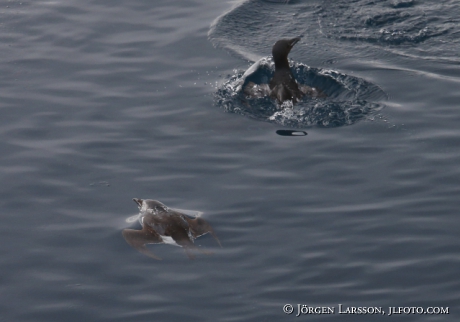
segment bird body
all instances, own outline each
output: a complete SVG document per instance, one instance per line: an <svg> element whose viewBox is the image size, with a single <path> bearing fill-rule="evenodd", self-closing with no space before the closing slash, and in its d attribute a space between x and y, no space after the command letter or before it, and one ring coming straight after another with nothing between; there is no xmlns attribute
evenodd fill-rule
<svg viewBox="0 0 460 322"><path fill-rule="evenodd" d="M199 217L195 218L169 208L160 202L155 200L134 198L133 200L137 203L140 211L139 221L142 226L142 230L125 229L122 233L127 243L140 252L150 257L157 259L161 259L152 252L145 246L148 244L159 244L164 243L184 247L185 251L189 258L193 259L194 257L190 250L193 249L198 249L194 244L194 239L209 232L214 237L220 246L221 245L211 226L203 219ZM210 253L201 249L201 252L209 254Z"/></svg>
<svg viewBox="0 0 460 322"><path fill-rule="evenodd" d="M297 103L306 95L310 97L325 97L324 94L316 89L306 85L298 84L289 65L288 55L295 44L300 41L300 37L278 40L272 48L273 59L275 66L275 71L271 79L268 84L266 83L257 84L252 81L248 81L243 90L246 96L252 98L260 98L268 96L277 101L280 105L287 101L292 101L292 103ZM260 63L260 61L254 64L244 75L249 75L256 70Z"/></svg>
<svg viewBox="0 0 460 322"><path fill-rule="evenodd" d="M275 73L269 84L270 92L270 97L277 100L280 104L287 100L292 100L294 103L300 100L304 94L301 92L292 72L287 57L293 47L300 39L299 37L289 39L282 39L277 41L273 47L272 50L273 59L275 64Z"/></svg>

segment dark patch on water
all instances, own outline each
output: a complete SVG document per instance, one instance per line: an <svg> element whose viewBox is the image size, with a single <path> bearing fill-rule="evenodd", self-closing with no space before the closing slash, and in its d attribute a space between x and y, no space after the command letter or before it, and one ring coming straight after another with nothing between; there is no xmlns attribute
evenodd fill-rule
<svg viewBox="0 0 460 322"><path fill-rule="evenodd" d="M389 4L394 8L403 8L413 6L415 2L414 0L396 0L394 1L393 1Z"/></svg>
<svg viewBox="0 0 460 322"><path fill-rule="evenodd" d="M377 86L359 78L347 75L331 70L310 67L300 63L291 62L291 66L294 76L299 84L306 85L319 90L328 97L322 98L313 98L305 96L298 104L292 106L291 102L285 102L281 106L269 97L255 98L246 96L242 90L249 81L258 84L267 84L274 74L274 65L272 59L268 57L260 60L248 69L245 73L241 72L234 75L219 88L215 96L215 104L223 108L228 112L240 114L260 120L272 122L286 127L301 128L316 125L324 127L335 127L352 124L382 109L383 105L376 102L386 98L386 94Z"/></svg>
<svg viewBox="0 0 460 322"><path fill-rule="evenodd" d="M276 133L277 134L281 136L306 136L308 133L304 131L285 130L277 130Z"/></svg>

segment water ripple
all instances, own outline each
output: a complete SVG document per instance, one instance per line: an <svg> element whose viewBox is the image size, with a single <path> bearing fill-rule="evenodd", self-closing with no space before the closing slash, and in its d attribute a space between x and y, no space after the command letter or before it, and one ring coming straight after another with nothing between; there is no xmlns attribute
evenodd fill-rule
<svg viewBox="0 0 460 322"><path fill-rule="evenodd" d="M250 82L257 84L267 83L273 77L274 69L274 64L271 58L267 57L260 60L245 72L239 72L234 75L217 90L215 97L215 104L223 108L228 112L244 115L256 119L272 122L286 127L300 128L315 125L326 127L334 127L352 124L370 115L374 114L384 107L378 101L386 98L386 94L377 86L362 79L327 69L313 68L300 63L291 62L292 71L299 84L306 85L319 90L327 96L326 98L314 98L306 97L296 105L283 108L286 102L281 106L268 97L258 98L247 97L242 89Z"/></svg>

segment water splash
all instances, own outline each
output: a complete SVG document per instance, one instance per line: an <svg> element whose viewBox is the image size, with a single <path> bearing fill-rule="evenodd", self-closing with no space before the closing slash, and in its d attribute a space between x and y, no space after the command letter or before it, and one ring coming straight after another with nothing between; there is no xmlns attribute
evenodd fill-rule
<svg viewBox="0 0 460 322"><path fill-rule="evenodd" d="M259 120L266 121L293 128L302 128L316 125L324 127L334 127L352 124L381 110L384 105L378 102L386 98L386 94L377 86L359 78L347 75L328 69L313 68L303 64L291 61L291 68L295 77L299 84L306 85L318 89L328 97L322 98L315 98L305 97L298 104L294 105L289 101L284 102L281 106L269 97L256 98L247 96L242 89L250 82L257 84L267 84L274 74L274 64L270 56L259 60L245 72L237 72L228 79L218 90L215 95L215 104L228 112L244 115Z"/></svg>

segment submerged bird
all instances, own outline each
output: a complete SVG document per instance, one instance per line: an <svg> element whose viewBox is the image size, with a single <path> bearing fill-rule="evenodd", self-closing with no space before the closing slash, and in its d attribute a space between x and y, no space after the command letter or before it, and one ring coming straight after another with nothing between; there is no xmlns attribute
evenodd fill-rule
<svg viewBox="0 0 460 322"><path fill-rule="evenodd" d="M244 92L247 96L261 98L259 97L269 96L281 104L284 102L289 100L296 104L305 95L313 97L324 97L324 94L312 87L305 85L299 85L295 79L288 62L288 55L295 44L300 41L301 37L296 37L291 39L282 39L277 41L272 48L273 60L275 64L275 71L273 77L268 84L256 84L253 82L248 82L244 88Z"/></svg>
<svg viewBox="0 0 460 322"><path fill-rule="evenodd" d="M159 244L164 243L176 245L184 248L187 255L190 259L195 258L190 249L196 249L206 254L211 254L211 252L200 249L194 245L194 239L205 234L210 233L221 247L221 243L215 234L211 226L203 219L199 217L194 218L169 208L157 200L132 198L138 206L140 211L139 220L142 226L142 230L124 229L122 235L128 244L142 253L150 257L160 260L162 259L157 256L146 247L147 244Z"/></svg>

